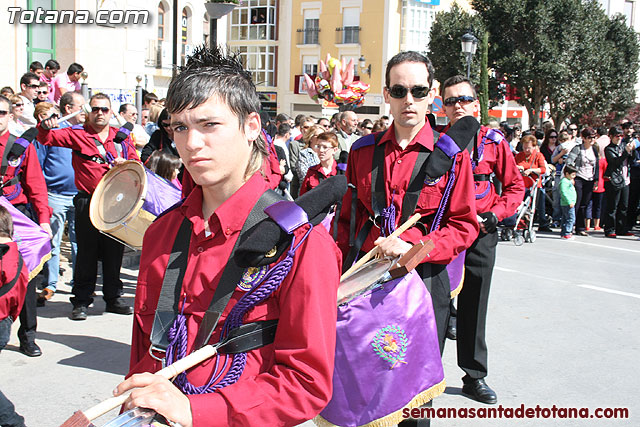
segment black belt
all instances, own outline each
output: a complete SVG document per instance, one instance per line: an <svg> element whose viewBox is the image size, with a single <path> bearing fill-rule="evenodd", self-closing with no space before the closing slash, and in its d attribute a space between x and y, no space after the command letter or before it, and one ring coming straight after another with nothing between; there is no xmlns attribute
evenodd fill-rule
<svg viewBox="0 0 640 427"><path fill-rule="evenodd" d="M84 198L91 198L92 195L85 191L81 190L80 189L77 193L77 197Z"/></svg>
<svg viewBox="0 0 640 427"><path fill-rule="evenodd" d="M489 174L474 174L473 177L475 182L480 181L490 181L491 177L491 175Z"/></svg>

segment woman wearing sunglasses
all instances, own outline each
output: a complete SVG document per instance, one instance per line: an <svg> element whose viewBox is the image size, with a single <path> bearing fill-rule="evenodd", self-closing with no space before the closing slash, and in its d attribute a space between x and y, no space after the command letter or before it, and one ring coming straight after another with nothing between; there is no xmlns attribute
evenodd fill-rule
<svg viewBox="0 0 640 427"><path fill-rule="evenodd" d="M8 126L9 127L9 131L12 135L19 136L25 131L29 128L23 121L19 119L24 113L24 103L21 97L17 95L9 96L11 103L11 107L10 111L11 115Z"/></svg>
<svg viewBox="0 0 640 427"><path fill-rule="evenodd" d="M180 157L173 141L173 130L170 125L171 121L170 115L166 109L163 109L157 120L158 128L151 136L148 144L146 144L142 150L141 157L142 162L145 163L152 153L157 150L162 151L166 151L174 155Z"/></svg>

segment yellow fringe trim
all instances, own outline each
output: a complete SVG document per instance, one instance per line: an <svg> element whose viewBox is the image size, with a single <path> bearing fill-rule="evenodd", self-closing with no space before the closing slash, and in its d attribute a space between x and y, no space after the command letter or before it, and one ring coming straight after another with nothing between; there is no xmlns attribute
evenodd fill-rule
<svg viewBox="0 0 640 427"><path fill-rule="evenodd" d="M38 274L42 269L44 265L51 257L51 252L49 252L41 258L39 265L34 268L30 273L29 271L29 281L31 280L38 275Z"/></svg>
<svg viewBox="0 0 640 427"><path fill-rule="evenodd" d="M466 270L463 266L463 270L462 275L460 281L458 285L455 289L451 291L450 296L451 299L453 299L461 292L463 285L465 277Z"/></svg>
<svg viewBox="0 0 640 427"><path fill-rule="evenodd" d="M403 410L406 408L410 409L417 408L427 403L444 392L446 387L446 383L444 379L441 382L420 393L401 409L381 418L372 421L360 427L392 427L405 419L403 416ZM339 427L328 421L318 414L312 421L319 427Z"/></svg>

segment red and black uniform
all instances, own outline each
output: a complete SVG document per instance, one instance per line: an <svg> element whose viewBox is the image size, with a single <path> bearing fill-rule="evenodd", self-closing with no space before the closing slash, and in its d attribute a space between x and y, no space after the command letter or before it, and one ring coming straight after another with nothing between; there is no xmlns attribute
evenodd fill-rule
<svg viewBox="0 0 640 427"><path fill-rule="evenodd" d="M481 232L477 239L466 252L465 263L464 283L458 298L457 323L457 346L458 364L471 379L484 378L487 374L487 350L485 338L485 331L489 292L496 251L498 233L494 230L486 234ZM499 131L482 126L478 134L475 145L470 149L475 184L475 203L477 211L480 216L488 212L495 214L497 221L513 215L524 197L524 184L508 143ZM497 194L493 183L490 179L492 173L502 184L502 195Z"/></svg>
<svg viewBox="0 0 640 427"><path fill-rule="evenodd" d="M251 309L244 319L244 323L262 320L279 319L274 343L247 353L246 367L237 382L210 393L189 396L194 426L257 426L296 425L314 417L325 407L332 395L332 380L336 333L336 302L340 268L340 253L324 227L315 227L293 257L293 267L278 289L265 300ZM172 248L166 241L173 241L184 218L190 219L192 230L187 265L179 298L179 311L184 310L188 334L187 353L191 352L196 334L248 214L269 185L258 172L216 210L208 220L211 235L205 234L202 212L202 188L196 185L182 205L164 214L152 224L144 238L136 295L131 355L130 375L160 369L160 363L149 355L150 337L155 312ZM214 369L215 360L211 359L189 370L187 376L192 385L200 386L208 382ZM221 330L230 310L245 293L241 286L237 286L211 337L211 343L219 341ZM297 239L309 229L307 224L293 232ZM154 238L161 233L164 239Z"/></svg>
<svg viewBox="0 0 640 427"><path fill-rule="evenodd" d="M455 179L444 215L437 230L429 231L445 191L450 172L433 182L425 183L420 193L415 211L423 216L420 223L400 235L401 239L413 244L432 239L436 246L417 270L431 293L442 350L449 315L450 285L445 266L462 251L469 247L478 235L478 225L476 215L472 176L468 152L462 151L455 155ZM394 124L388 129L377 144L384 146L384 180L386 207L394 205L396 212L402 212L402 204L421 147L434 151L433 131L427 121L406 148L402 149L396 140ZM349 183L355 185L357 192L357 211L355 215L355 229L356 235L374 213L372 206L372 166L375 143L373 138L363 137L352 146L349 156L346 174ZM349 249L352 192L350 188L343 200L339 223L338 244L344 255ZM366 252L373 248L373 242L381 235L379 227L373 226L360 250ZM400 214L396 218L396 226L399 226Z"/></svg>
<svg viewBox="0 0 640 427"><path fill-rule="evenodd" d="M76 267L74 271L74 281L72 302L74 307L87 306L92 302L97 276L97 261L101 258L103 269L103 298L108 302L114 301L122 294L122 283L119 277L123 252L123 245L99 232L90 221L89 212L91 197L101 179L110 168L109 158L122 157L131 160L139 160L135 148L128 138L122 142L120 154L113 141L118 129L110 127L108 136L104 142L90 125L87 123L62 129L47 130L39 126L37 140L45 145L69 148L73 150L72 163L75 174L75 184L79 191L74 200L76 227L77 250ZM107 159L103 157L97 146L104 146Z"/></svg>
<svg viewBox="0 0 640 427"><path fill-rule="evenodd" d="M327 174L324 169L320 164L310 167L302 183L300 188L299 195L302 195L308 191L318 186L324 179L337 175L337 162L333 161L332 170Z"/></svg>
<svg viewBox="0 0 640 427"><path fill-rule="evenodd" d="M19 179L15 185L8 185L2 189L2 195L8 199L14 206L37 224L50 223L51 209L48 204L47 186L44 177L35 149L30 143L24 152L18 159L10 160L4 175L1 179L3 184L7 183L17 175ZM20 326L18 330L18 336L21 343L34 342L37 326L37 298L36 281L32 280L28 285L24 302L19 316L20 320ZM0 155L4 157L10 132L0 136Z"/></svg>
<svg viewBox="0 0 640 427"><path fill-rule="evenodd" d="M23 263L22 269L18 272L19 260L19 253L17 243L12 242L0 245L0 250L3 250L1 246L8 246L8 251L0 258L0 295L0 321L10 317L12 321L16 319L24 302L27 289L28 279L29 273L25 262ZM18 278L9 291L2 288L8 285L17 275ZM0 349L2 349L3 345L0 345Z"/></svg>

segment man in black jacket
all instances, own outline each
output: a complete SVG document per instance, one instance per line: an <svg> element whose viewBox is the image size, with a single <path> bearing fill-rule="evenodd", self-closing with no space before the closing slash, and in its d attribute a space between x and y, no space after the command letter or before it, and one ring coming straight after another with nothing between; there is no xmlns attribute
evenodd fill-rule
<svg viewBox="0 0 640 427"><path fill-rule="evenodd" d="M629 160L631 152L634 148L634 142L622 143L622 131L619 126L614 126L609 131L611 142L604 151L607 162L607 168L604 174L604 180L606 204L605 214L603 220L603 224L605 236L610 238L614 238L618 235L625 235L629 234L626 219L628 206L629 190Z"/></svg>

